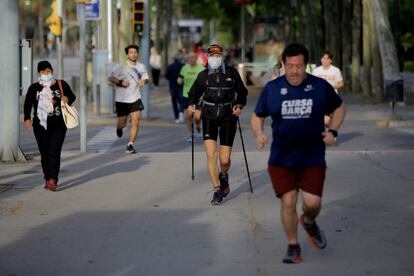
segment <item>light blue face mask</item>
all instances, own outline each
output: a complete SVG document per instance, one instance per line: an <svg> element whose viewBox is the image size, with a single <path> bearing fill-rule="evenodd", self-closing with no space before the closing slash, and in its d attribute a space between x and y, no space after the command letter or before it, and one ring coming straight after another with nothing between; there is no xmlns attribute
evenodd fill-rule
<svg viewBox="0 0 414 276"><path fill-rule="evenodd" d="M38 78L42 81L47 82L52 80L53 79L53 75L50 73L46 75L40 75L40 78Z"/></svg>

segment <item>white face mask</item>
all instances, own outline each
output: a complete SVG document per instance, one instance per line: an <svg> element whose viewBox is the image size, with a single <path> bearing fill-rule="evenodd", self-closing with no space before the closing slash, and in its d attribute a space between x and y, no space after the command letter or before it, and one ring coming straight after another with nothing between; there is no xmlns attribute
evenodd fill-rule
<svg viewBox="0 0 414 276"><path fill-rule="evenodd" d="M211 56L209 57L208 58L208 64L211 69L215 69L214 70L219 68L222 63L222 59L223 60L221 56Z"/></svg>
<svg viewBox="0 0 414 276"><path fill-rule="evenodd" d="M50 73L46 75L40 75L40 78L39 78L41 81L48 82L52 80L53 79L53 75Z"/></svg>

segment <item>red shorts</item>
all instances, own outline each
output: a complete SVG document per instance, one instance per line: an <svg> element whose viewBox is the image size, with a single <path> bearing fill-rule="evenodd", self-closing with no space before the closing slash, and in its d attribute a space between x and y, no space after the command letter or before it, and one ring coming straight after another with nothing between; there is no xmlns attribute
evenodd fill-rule
<svg viewBox="0 0 414 276"><path fill-rule="evenodd" d="M268 166L268 170L271 180L273 188L277 197L281 197L285 193L294 190L300 189L307 192L321 197L323 189L326 171L326 166L316 166L304 168L300 168L290 169L282 167L274 166Z"/></svg>

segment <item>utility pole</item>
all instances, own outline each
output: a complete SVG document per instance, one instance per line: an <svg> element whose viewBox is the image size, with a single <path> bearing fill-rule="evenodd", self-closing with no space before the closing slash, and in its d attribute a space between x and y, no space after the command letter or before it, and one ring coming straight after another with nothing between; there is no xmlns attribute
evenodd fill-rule
<svg viewBox="0 0 414 276"><path fill-rule="evenodd" d="M113 0L107 0L107 31L108 37L107 35L108 41L107 45L108 47L108 63L111 64L113 63Z"/></svg>
<svg viewBox="0 0 414 276"><path fill-rule="evenodd" d="M244 63L245 61L245 10L244 5L240 5L241 11L241 63Z"/></svg>
<svg viewBox="0 0 414 276"><path fill-rule="evenodd" d="M78 12L79 36L80 58L80 120L80 151L85 154L86 150L86 137L87 129L86 118L87 114L86 105L86 86L87 82L86 77L86 54L85 35L86 31L85 10L85 2L79 2L77 12Z"/></svg>
<svg viewBox="0 0 414 276"><path fill-rule="evenodd" d="M62 0L57 0L57 13L59 18L61 29L61 34L58 36L56 36L57 56L57 63L58 71L57 78L59 79L63 79L64 75L63 68L63 58L62 39L63 33L62 29L63 25L63 20L62 13L63 15L62 6Z"/></svg>
<svg viewBox="0 0 414 276"><path fill-rule="evenodd" d="M131 45L133 41L131 24L132 20L132 16L131 9L132 9L131 2L130 0L121 0L121 12L120 33L119 32L120 40L120 44L118 53L119 59L119 60L123 60L125 54L124 50L130 43Z"/></svg>
<svg viewBox="0 0 414 276"><path fill-rule="evenodd" d="M0 94L2 99L0 103L0 161L20 161L25 159L19 148L19 77L20 73L19 58L19 12L18 1L0 1L0 36L2 40L0 44L0 59L3 64L7 64L8 70L3 70L0 76Z"/></svg>
<svg viewBox="0 0 414 276"><path fill-rule="evenodd" d="M142 37L141 42L141 48L140 52L141 56L140 60L144 65L149 74L149 70L150 66L149 65L150 41L150 17L149 0L144 0L144 28ZM149 84L142 87L141 95L143 104L145 108L142 112L142 118L146 119L150 119L150 110L149 91L150 93Z"/></svg>

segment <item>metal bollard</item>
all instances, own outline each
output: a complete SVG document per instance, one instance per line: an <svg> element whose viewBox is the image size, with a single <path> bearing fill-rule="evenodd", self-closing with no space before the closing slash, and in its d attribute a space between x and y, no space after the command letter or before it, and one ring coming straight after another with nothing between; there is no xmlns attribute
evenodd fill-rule
<svg viewBox="0 0 414 276"><path fill-rule="evenodd" d="M100 84L97 84L96 87L96 91L95 108L96 116L101 116L101 105L100 88Z"/></svg>

